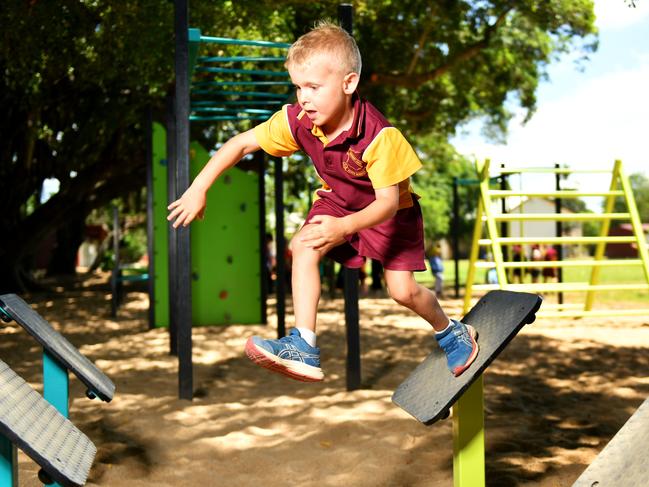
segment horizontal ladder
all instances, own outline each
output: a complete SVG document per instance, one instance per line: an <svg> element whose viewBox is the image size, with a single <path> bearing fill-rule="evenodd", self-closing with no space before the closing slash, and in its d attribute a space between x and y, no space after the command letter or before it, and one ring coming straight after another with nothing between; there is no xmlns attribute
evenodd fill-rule
<svg viewBox="0 0 649 487"><path fill-rule="evenodd" d="M634 236L618 236L596 237L567 237L500 237L495 240L496 243L508 245L515 244L525 244L529 245L538 244L559 244L580 243L584 244L605 243L636 243L638 239ZM483 246L492 244L494 240L486 238L478 240L478 244Z"/></svg>
<svg viewBox="0 0 649 487"><path fill-rule="evenodd" d="M483 290L487 291L500 289L504 290L526 292L559 292L582 291L604 291L627 290L649 290L649 284L600 284L592 285L586 282L573 282L565 283L535 283L517 284L513 283L503 284L475 284L471 287L475 290Z"/></svg>
<svg viewBox="0 0 649 487"><path fill-rule="evenodd" d="M494 220L499 221L521 221L525 220L534 221L579 221L602 220L630 220L630 213L559 213L509 213L507 214L498 214L494 215ZM487 221L486 215L484 215L481 221Z"/></svg>
<svg viewBox="0 0 649 487"><path fill-rule="evenodd" d="M643 262L639 259L610 259L608 260L579 260L557 261L525 261L503 262L503 267L508 268L525 268L534 267L545 268L568 267L603 267L642 266ZM489 269L497 267L494 261L490 261L475 262L475 267Z"/></svg>
<svg viewBox="0 0 649 487"><path fill-rule="evenodd" d="M599 197L624 196L624 192L620 190L609 191L589 192L572 190L554 191L539 192L504 190L489 190L487 194L492 197L498 198L515 197L528 197L551 198L568 198L591 197Z"/></svg>

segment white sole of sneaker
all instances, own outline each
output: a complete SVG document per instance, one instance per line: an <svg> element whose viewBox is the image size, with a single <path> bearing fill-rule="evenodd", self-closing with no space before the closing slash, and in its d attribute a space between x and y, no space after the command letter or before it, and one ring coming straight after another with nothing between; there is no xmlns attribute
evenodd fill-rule
<svg viewBox="0 0 649 487"><path fill-rule="evenodd" d="M468 331L473 343L473 349L471 354L469 358L465 364L460 367L456 367L453 372L454 376L457 377L467 370L475 360L478 354L479 350L479 346L477 342L477 338L478 334L474 327L470 325L466 325Z"/></svg>
<svg viewBox="0 0 649 487"><path fill-rule="evenodd" d="M324 380L324 374L320 368L294 361L286 360L276 356L265 350L256 346L250 337L245 344L245 352L249 359L256 364L269 370L303 382L318 382Z"/></svg>

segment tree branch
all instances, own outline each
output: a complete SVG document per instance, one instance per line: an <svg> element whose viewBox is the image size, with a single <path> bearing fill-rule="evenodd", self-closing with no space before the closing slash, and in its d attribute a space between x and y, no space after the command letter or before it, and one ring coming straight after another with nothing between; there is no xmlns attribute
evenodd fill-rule
<svg viewBox="0 0 649 487"><path fill-rule="evenodd" d="M486 28L481 39L478 41L465 47L465 49L448 56L445 63L428 72L416 74L411 74L410 69L405 73L372 73L370 80L371 85L384 85L402 87L413 89L417 88L426 82L433 80L442 76L459 64L476 56L489 45L490 40L493 34L502 24L513 7L509 7L499 15L495 22Z"/></svg>

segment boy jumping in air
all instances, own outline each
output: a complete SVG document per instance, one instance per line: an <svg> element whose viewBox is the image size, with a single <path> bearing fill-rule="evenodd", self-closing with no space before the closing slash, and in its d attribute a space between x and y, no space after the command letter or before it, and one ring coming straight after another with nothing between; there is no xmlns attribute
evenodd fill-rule
<svg viewBox="0 0 649 487"><path fill-rule="evenodd" d="M292 288L296 328L286 337L274 341L253 336L246 343L245 352L252 361L263 367L301 381L321 381L325 377L320 367L320 351L316 344L316 318L321 289L319 262L325 255L350 268L360 267L366 257L383 263L385 280L391 297L423 318L434 328L437 341L446 354L449 370L457 377L476 359L478 351L475 331L471 326L449 319L430 290L415 281L413 271L426 271L421 210L408 180L422 165L414 151L398 129L392 126L373 105L359 97L357 91L361 69L361 55L353 38L339 26L323 22L295 42L288 51L286 66L296 90L297 103L285 106L265 122L230 139L212 157L181 198L170 204L168 218L176 228L204 215L207 190L220 175L246 155L261 149L273 156L288 156L301 149L311 158L322 185L303 226L290 242L293 257Z"/></svg>

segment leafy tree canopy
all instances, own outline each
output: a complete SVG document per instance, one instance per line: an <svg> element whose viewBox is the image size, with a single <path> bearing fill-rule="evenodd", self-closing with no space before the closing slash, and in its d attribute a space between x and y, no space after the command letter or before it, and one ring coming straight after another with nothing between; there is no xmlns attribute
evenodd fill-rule
<svg viewBox="0 0 649 487"><path fill-rule="evenodd" d="M152 107L155 119L163 121L165 97L173 91L173 2L148 0L116 2L95 0L53 2L6 0L0 12L3 34L0 40L0 107L4 116L0 119L0 189L3 211L0 217L0 230L9 237L0 245L0 272L5 288L16 288L20 269L30 269L29 258L41 240L53 231L71 227L78 229L89 212L114 198L139 189L144 183L146 151L143 120L147 109ZM485 118L494 136L504 136L512 99L533 115L538 83L546 77L546 66L562 53L578 51L585 57L596 47L593 7L591 0L460 0L426 1L360 0L355 3L355 31L364 59L362 92L412 139L429 167L415 181L420 192L432 199L426 212L436 235L445 231L444 179L465 167L446 142L458 126L476 117ZM210 35L291 42L320 18L336 18L337 1L249 0L210 2L197 0L190 3L190 23ZM42 205L39 200L44 179L57 178L61 184L59 193ZM75 250L74 240L59 246Z"/></svg>

